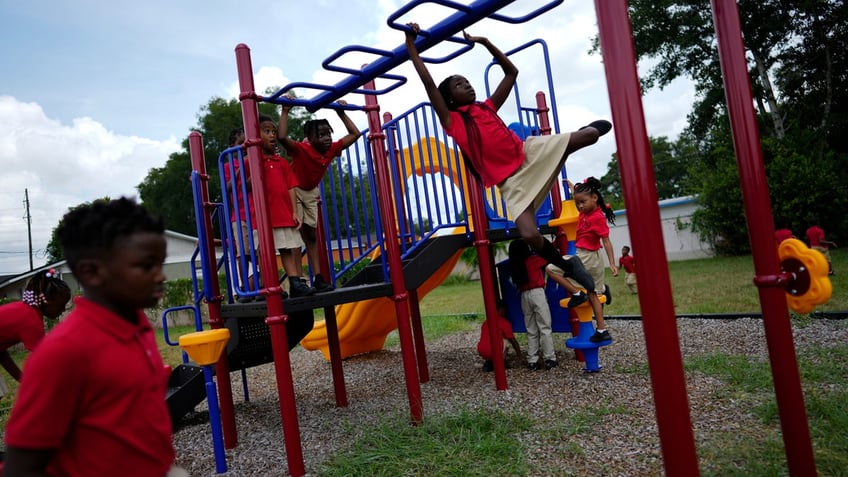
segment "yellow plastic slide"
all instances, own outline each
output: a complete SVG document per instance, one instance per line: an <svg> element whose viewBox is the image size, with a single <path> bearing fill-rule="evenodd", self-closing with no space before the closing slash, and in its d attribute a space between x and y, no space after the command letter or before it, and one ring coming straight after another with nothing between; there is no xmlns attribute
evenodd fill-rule
<svg viewBox="0 0 848 477"><path fill-rule="evenodd" d="M338 305L335 310L342 358L364 353L381 350L389 333L397 328L395 304L391 299L385 297ZM424 282L418 290L418 299L423 299L425 295L438 286L448 277L459 259L463 250L459 250ZM326 322L316 322L312 331L300 342L306 350L320 350L326 359L330 361Z"/></svg>

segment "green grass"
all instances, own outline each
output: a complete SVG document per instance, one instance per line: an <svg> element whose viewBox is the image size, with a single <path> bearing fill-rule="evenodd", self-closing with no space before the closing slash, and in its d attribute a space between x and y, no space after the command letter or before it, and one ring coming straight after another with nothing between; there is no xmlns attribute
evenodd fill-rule
<svg viewBox="0 0 848 477"><path fill-rule="evenodd" d="M457 413L426 418L419 426L411 426L407 417L399 415L384 419L372 426L350 445L349 450L335 455L319 473L324 477L347 476L478 476L526 476L529 469L519 436L531 427L531 417L518 414L509 414L499 411L475 410L464 410Z"/></svg>

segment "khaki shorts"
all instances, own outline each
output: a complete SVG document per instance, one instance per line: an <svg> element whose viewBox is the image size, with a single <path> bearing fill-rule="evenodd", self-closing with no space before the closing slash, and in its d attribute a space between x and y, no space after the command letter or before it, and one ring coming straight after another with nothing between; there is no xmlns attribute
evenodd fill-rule
<svg viewBox="0 0 848 477"><path fill-rule="evenodd" d="M304 244L299 231L294 227L280 227L273 229L274 245L277 250L284 249L297 249L302 248Z"/></svg>
<svg viewBox="0 0 848 477"><path fill-rule="evenodd" d="M234 242L232 249L234 252L236 257L240 257L242 255L238 237L241 236L242 238L244 250L249 252L245 255L249 256L250 241L248 234L248 225L246 221L237 221L231 223L232 227L232 233ZM256 255L259 253L258 231L253 229L252 237Z"/></svg>
<svg viewBox="0 0 848 477"><path fill-rule="evenodd" d="M535 213L549 194L552 185L558 177L566 159L565 153L570 137L569 133L553 135L528 137L524 144L525 160L514 173L505 180L499 187L500 192L507 206L508 213L513 220L530 206Z"/></svg>
<svg viewBox="0 0 848 477"><path fill-rule="evenodd" d="M297 200L297 213L302 223L313 228L317 228L317 222L318 202L320 198L320 187L316 187L310 190L306 190L296 187L295 189Z"/></svg>

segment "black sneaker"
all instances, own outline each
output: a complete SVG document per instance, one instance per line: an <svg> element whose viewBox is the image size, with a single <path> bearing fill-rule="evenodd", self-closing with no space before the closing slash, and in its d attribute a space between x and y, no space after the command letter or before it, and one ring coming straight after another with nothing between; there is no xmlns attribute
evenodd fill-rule
<svg viewBox="0 0 848 477"><path fill-rule="evenodd" d="M298 277L289 277L290 285L290 294L291 298L308 296L315 294L315 288L308 286L304 280Z"/></svg>
<svg viewBox="0 0 848 477"><path fill-rule="evenodd" d="M590 337L589 341L596 343L606 341L611 341L611 336L607 330L605 330L602 332L597 331Z"/></svg>
<svg viewBox="0 0 848 477"><path fill-rule="evenodd" d="M549 370L553 368L557 367L558 364L556 360L545 360L544 365L546 370Z"/></svg>
<svg viewBox="0 0 848 477"><path fill-rule="evenodd" d="M606 297L606 305L611 305L612 303L612 298L613 300L611 289L608 284L605 284L604 296Z"/></svg>
<svg viewBox="0 0 848 477"><path fill-rule="evenodd" d="M582 291L575 295L572 294L568 303L568 308L574 308L584 303L588 300L588 295Z"/></svg>
<svg viewBox="0 0 848 477"><path fill-rule="evenodd" d="M327 292L334 290L334 288L332 284L324 280L321 274L316 274L313 280L313 285L316 291L316 293L320 293Z"/></svg>
<svg viewBox="0 0 848 477"><path fill-rule="evenodd" d="M580 130L590 127L594 128L599 132L599 136L602 136L608 133L611 129L612 125L609 121L603 120L596 120L589 124L580 128Z"/></svg>
<svg viewBox="0 0 848 477"><path fill-rule="evenodd" d="M484 371L489 372L493 371L493 363L491 360L488 360L484 361L482 368Z"/></svg>
<svg viewBox="0 0 848 477"><path fill-rule="evenodd" d="M528 363L528 369L532 371L536 371L542 368L541 367L539 363L540 362L532 362Z"/></svg>

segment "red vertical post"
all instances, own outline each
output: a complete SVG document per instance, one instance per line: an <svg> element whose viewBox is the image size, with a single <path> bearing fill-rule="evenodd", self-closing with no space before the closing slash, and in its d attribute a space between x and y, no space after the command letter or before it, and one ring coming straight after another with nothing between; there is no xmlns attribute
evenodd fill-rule
<svg viewBox="0 0 848 477"><path fill-rule="evenodd" d="M384 241L391 277L393 296L397 318L400 343L412 423L421 423L423 410L420 386L415 357L410 321L408 302L409 296L406 290L398 240L398 230L394 213L389 204L393 204L391 186L385 147L386 137L381 128L379 106L375 95L365 95L365 110L367 115L369 128L368 139L370 143L375 170L379 197L383 199L380 208L380 213L384 234ZM374 79L365 84L364 89L375 90Z"/></svg>
<svg viewBox="0 0 848 477"><path fill-rule="evenodd" d="M263 283L261 293L267 297L266 302L268 314L265 320L270 330L281 416L287 458L290 475L298 477L305 474L288 345L286 325L288 317L284 312L281 294L282 290L277 281L277 268L276 253L264 190L265 190L257 104L249 47L240 43L235 49L240 89L240 95L246 140L248 165L252 171L251 177L257 227L259 235L261 275Z"/></svg>
<svg viewBox="0 0 848 477"><path fill-rule="evenodd" d="M615 132L620 160L619 165L630 224L639 224L639 227L629 227L634 250L644 267L639 273L651 277L652 286L639 295L641 312L658 427L666 474L670 476L699 476L699 471L686 391L682 359L660 219L655 176L645 123L631 30L626 0L595 0L603 58Z"/></svg>
<svg viewBox="0 0 848 477"><path fill-rule="evenodd" d="M205 154L200 133L195 131L189 134L189 148L193 170L197 171L202 177L201 188L201 200L204 205L203 223L204 233L207 238L207 250L201 250L200 258L208 263L207 270L216 270L215 248L213 238L212 222L208 207L210 203L208 189L208 177L206 169ZM234 414L234 408L231 384L226 354L223 354L216 364L216 371L219 399L219 404L225 448L231 449L237 446L237 432ZM214 329L223 328L220 311L221 296L216 276L210 283L213 299L207 301L210 328Z"/></svg>
<svg viewBox="0 0 848 477"><path fill-rule="evenodd" d="M413 338L420 382L425 383L430 380L427 357L426 354L426 348L420 311L418 289L409 290L410 300L409 304L410 308Z"/></svg>
<svg viewBox="0 0 848 477"><path fill-rule="evenodd" d="M766 177L745 54L737 4L732 0L711 0L728 110L742 189L743 200L756 276L779 275L780 264L774 248L774 227ZM785 291L782 287L763 286L756 281L763 314L763 324L768 348L788 467L791 475L799 476L816 475L816 468L808 425L789 315L786 304Z"/></svg>
<svg viewBox="0 0 848 477"><path fill-rule="evenodd" d="M473 244L477 250L481 284L484 300L484 307L489 334L494 370L496 390L504 390L508 389L503 358L503 340L500 334L495 299L495 288L493 266L492 268L493 258L491 254L490 242L487 236L488 222L485 209L482 185L474 174L473 175L466 165L466 173L468 194L471 202L471 219L473 223Z"/></svg>

